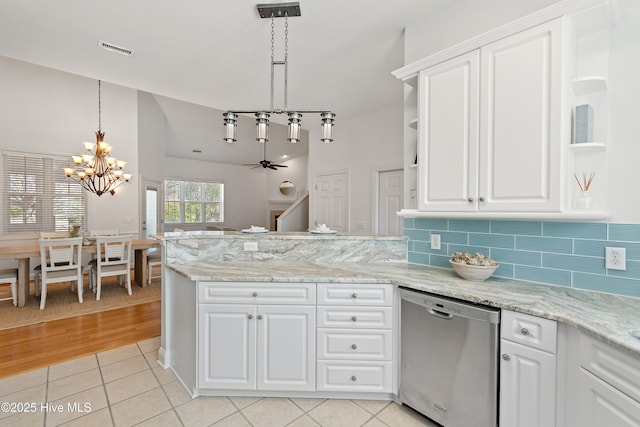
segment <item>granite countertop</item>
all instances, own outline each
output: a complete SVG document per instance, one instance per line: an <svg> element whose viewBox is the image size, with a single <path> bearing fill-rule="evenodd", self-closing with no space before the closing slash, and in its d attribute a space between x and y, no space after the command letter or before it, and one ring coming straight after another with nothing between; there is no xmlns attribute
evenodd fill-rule
<svg viewBox="0 0 640 427"><path fill-rule="evenodd" d="M484 282L474 282L461 279L452 270L402 263L372 263L368 264L350 263L324 265L308 263L245 263L223 262L212 263L193 262L186 264L172 264L167 267L195 281L306 282L355 283L388 283L445 296L556 320L584 331L640 360L640 339L633 336L632 332L640 332L640 298L636 298L514 280L490 279Z"/></svg>

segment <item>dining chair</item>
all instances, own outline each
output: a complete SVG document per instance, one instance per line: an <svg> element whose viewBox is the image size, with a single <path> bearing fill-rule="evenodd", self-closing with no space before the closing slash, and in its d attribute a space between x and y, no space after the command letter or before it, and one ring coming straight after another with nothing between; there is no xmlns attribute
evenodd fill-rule
<svg viewBox="0 0 640 427"><path fill-rule="evenodd" d="M160 249L156 249L155 251L151 252L147 251L147 284L150 285L153 278L162 278L162 268L157 269L159 270L158 275L153 275L153 267L160 267L162 263L161 258L161 254Z"/></svg>
<svg viewBox="0 0 640 427"><path fill-rule="evenodd" d="M47 286L50 284L71 281L73 291L73 282L77 283L77 291L79 304L83 302L83 294L82 253L82 237L77 237L73 238L59 238L49 239L43 238L39 239L40 252L41 258L41 294L40 309L44 309L46 303L47 291Z"/></svg>
<svg viewBox="0 0 640 427"><path fill-rule="evenodd" d="M66 238L70 237L70 233L67 231L63 231L59 232L40 232L40 239L49 239ZM36 297L40 295L40 287L41 269L41 265L37 265L34 269L34 281L35 295Z"/></svg>
<svg viewBox="0 0 640 427"><path fill-rule="evenodd" d="M126 285L128 294L132 295L131 284L131 262L130 264L132 236L98 236L96 239L97 253L95 269L93 271L93 277L96 295L96 300L100 300L103 277L117 276L124 277L126 281Z"/></svg>
<svg viewBox="0 0 640 427"><path fill-rule="evenodd" d="M0 301L12 300L14 306L17 306L17 281L18 269L4 269L0 271L0 284L10 284L10 291L0 291Z"/></svg>
<svg viewBox="0 0 640 427"><path fill-rule="evenodd" d="M119 236L119 229L94 229L89 231L89 238L95 242L95 239L100 236L100 237L111 236ZM89 277L89 289L95 293L95 284L93 280L94 272L96 264L96 259L94 256L89 262L85 270Z"/></svg>

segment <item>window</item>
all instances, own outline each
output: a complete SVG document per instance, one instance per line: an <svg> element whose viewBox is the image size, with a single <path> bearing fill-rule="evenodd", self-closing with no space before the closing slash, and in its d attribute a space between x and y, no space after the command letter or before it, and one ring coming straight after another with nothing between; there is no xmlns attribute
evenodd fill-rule
<svg viewBox="0 0 640 427"><path fill-rule="evenodd" d="M3 233L8 234L35 233L45 231L66 231L76 224L85 229L86 193L79 184L67 178L62 169L70 166L71 160L66 158L26 153L8 152L3 152Z"/></svg>
<svg viewBox="0 0 640 427"><path fill-rule="evenodd" d="M203 182L170 180L166 180L164 184L165 189L164 206L165 223L206 223L223 222L223 208L224 184L217 182Z"/></svg>

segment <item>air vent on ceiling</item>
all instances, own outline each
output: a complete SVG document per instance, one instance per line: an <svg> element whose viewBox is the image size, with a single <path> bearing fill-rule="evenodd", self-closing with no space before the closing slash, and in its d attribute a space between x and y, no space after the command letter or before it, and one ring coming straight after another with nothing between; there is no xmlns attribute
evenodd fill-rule
<svg viewBox="0 0 640 427"><path fill-rule="evenodd" d="M191 151L194 153L202 153L202 150L200 149L196 149L198 148L194 149Z"/></svg>
<svg viewBox="0 0 640 427"><path fill-rule="evenodd" d="M101 41L98 42L98 47L114 52L122 54L128 56L133 56L134 52L133 50L120 46L107 42L101 40Z"/></svg>

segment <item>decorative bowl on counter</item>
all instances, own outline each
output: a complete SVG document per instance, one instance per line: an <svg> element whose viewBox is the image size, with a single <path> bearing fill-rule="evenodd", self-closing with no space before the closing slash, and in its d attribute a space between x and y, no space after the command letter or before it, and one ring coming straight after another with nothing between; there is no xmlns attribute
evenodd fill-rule
<svg viewBox="0 0 640 427"><path fill-rule="evenodd" d="M473 256L468 253L455 252L449 261L455 272L462 278L473 281L483 281L489 278L499 266L496 262L480 253L477 253Z"/></svg>

